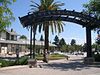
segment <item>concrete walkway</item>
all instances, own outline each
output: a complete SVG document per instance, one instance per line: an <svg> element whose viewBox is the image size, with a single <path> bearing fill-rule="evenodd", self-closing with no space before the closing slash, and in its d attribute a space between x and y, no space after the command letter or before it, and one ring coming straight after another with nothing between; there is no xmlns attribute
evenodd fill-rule
<svg viewBox="0 0 100 75"><path fill-rule="evenodd" d="M70 56L69 60L64 59L60 60L49 61L49 62L48 64L41 62L43 61L38 61L38 65L41 65L42 67L41 69L39 66L36 68L29 68L29 67L28 65L24 66L19 66L19 67L17 66L9 68L1 68L0 71L0 75L100 75L100 66L98 65L99 66L94 65L90 66L90 65L83 64L82 61L82 56Z"/></svg>

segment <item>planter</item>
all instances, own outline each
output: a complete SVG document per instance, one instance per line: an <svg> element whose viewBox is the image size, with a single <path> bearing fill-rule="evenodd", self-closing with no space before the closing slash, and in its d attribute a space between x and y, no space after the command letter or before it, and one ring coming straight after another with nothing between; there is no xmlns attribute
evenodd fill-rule
<svg viewBox="0 0 100 75"><path fill-rule="evenodd" d="M87 64L93 64L95 60L93 57L87 57L85 58L84 59L84 63Z"/></svg>
<svg viewBox="0 0 100 75"><path fill-rule="evenodd" d="M36 59L29 59L28 62L29 68L36 67L37 67L37 63Z"/></svg>

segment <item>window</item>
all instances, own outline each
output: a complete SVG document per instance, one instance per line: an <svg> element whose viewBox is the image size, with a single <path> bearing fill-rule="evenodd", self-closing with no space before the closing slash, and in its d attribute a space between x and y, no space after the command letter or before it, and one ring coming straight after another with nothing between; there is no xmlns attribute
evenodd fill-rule
<svg viewBox="0 0 100 75"><path fill-rule="evenodd" d="M11 40L14 40L14 35L11 35Z"/></svg>
<svg viewBox="0 0 100 75"><path fill-rule="evenodd" d="M6 33L6 40L10 40L10 34L8 33Z"/></svg>

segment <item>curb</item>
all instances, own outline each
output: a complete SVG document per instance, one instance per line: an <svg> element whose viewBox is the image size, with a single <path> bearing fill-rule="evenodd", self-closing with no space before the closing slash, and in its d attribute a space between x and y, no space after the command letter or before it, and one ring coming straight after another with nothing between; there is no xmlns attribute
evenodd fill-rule
<svg viewBox="0 0 100 75"><path fill-rule="evenodd" d="M0 68L0 70L7 70L19 68L24 68L29 66L27 65L20 65L18 66L12 66Z"/></svg>
<svg viewBox="0 0 100 75"><path fill-rule="evenodd" d="M94 74L87 74L90 75L100 75L100 73L96 73Z"/></svg>

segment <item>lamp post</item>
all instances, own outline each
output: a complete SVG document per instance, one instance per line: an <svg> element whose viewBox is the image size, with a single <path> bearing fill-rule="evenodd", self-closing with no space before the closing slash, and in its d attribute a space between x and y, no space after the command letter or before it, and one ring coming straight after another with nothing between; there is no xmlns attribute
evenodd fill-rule
<svg viewBox="0 0 100 75"><path fill-rule="evenodd" d="M16 45L16 58L19 58L19 45Z"/></svg>
<svg viewBox="0 0 100 75"><path fill-rule="evenodd" d="M16 53L17 65L19 62L19 45L16 45Z"/></svg>

